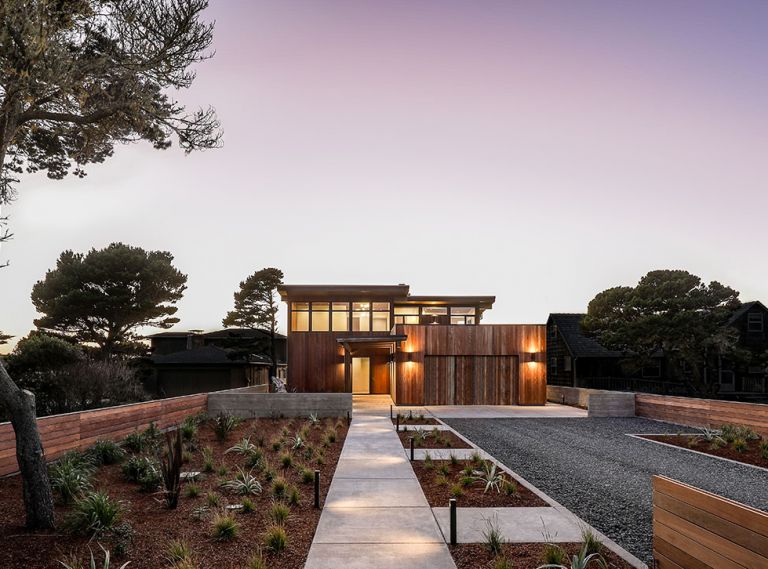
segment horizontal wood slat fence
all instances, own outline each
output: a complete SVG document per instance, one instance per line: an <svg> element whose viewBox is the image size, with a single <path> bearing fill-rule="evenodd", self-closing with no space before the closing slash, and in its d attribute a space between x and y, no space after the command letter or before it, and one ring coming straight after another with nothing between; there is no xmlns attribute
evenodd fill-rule
<svg viewBox="0 0 768 569"><path fill-rule="evenodd" d="M657 569L752 569L768 567L768 514L752 508L662 476L653 476L653 553Z"/></svg>
<svg viewBox="0 0 768 569"><path fill-rule="evenodd" d="M715 428L724 424L745 425L750 427L762 435L768 435L768 405L670 396L644 394L636 393L635 398L635 411L637 416L690 426Z"/></svg>
<svg viewBox="0 0 768 569"><path fill-rule="evenodd" d="M99 439L121 439L138 428L144 428L154 421L161 430L181 422L186 416L207 410L208 393L159 400L45 417L39 419L38 424L47 460L52 460L71 450L86 448ZM15 444L15 435L10 422L0 423L0 476L11 474L18 471Z"/></svg>

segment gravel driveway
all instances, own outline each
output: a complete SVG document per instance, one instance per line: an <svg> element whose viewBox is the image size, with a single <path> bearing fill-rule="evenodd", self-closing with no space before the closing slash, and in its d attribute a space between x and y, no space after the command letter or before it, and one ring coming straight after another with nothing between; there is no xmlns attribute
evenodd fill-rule
<svg viewBox="0 0 768 569"><path fill-rule="evenodd" d="M446 419L448 424L639 558L650 564L652 553L651 475L660 474L768 511L768 472L629 437L625 433L671 433L686 432L686 428L638 418L583 419Z"/></svg>

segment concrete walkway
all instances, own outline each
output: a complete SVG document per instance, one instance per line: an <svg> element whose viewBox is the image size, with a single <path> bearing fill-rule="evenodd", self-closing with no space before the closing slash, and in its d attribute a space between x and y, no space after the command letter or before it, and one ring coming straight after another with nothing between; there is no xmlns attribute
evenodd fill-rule
<svg viewBox="0 0 768 569"><path fill-rule="evenodd" d="M387 396L355 397L352 423L348 433L305 566L309 569L372 569L396 567L400 569L456 569L442 534L389 418L391 399Z"/></svg>

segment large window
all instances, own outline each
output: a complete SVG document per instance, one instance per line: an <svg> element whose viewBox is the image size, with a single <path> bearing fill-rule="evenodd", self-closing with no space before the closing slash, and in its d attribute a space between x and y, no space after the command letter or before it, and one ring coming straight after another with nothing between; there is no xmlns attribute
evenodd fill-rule
<svg viewBox="0 0 768 569"><path fill-rule="evenodd" d="M328 302L312 302L311 326L312 332L325 332L329 331L330 321L330 314L329 312L330 306Z"/></svg>
<svg viewBox="0 0 768 569"><path fill-rule="evenodd" d="M390 304L386 302L374 302L372 306L372 331L389 331L391 327L390 324Z"/></svg>
<svg viewBox="0 0 768 569"><path fill-rule="evenodd" d="M395 324L419 324L419 319L420 307L416 305L410 306L397 306L394 308L395 320Z"/></svg>
<svg viewBox="0 0 768 569"><path fill-rule="evenodd" d="M349 302L334 302L332 305L332 331L349 331Z"/></svg>
<svg viewBox="0 0 768 569"><path fill-rule="evenodd" d="M475 324L475 320L476 308L472 307L450 307L451 320L451 324L456 325L471 325Z"/></svg>
<svg viewBox="0 0 768 569"><path fill-rule="evenodd" d="M449 322L453 325L472 325L476 323L477 311L476 307L456 307L408 305L394 307L394 324L416 324L443 321L445 317L449 316Z"/></svg>
<svg viewBox="0 0 768 569"><path fill-rule="evenodd" d="M309 303L305 302L293 302L292 307L291 330L297 332L304 332L309 331Z"/></svg>

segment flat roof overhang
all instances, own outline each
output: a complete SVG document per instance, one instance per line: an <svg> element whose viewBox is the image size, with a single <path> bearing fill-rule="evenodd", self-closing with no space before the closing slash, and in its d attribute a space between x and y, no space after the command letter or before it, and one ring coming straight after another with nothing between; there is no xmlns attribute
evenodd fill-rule
<svg viewBox="0 0 768 569"><path fill-rule="evenodd" d="M376 298L394 298L407 297L409 292L409 285L400 284L396 285L283 285L277 288L283 302L289 299L301 300L317 298L324 300L335 298L341 299L362 298L369 300Z"/></svg>
<svg viewBox="0 0 768 569"><path fill-rule="evenodd" d="M398 347L400 343L407 340L407 335L401 334L400 335L361 337L357 337L337 338L337 342L342 345L345 349L351 353L356 349L365 348L386 348L394 351Z"/></svg>
<svg viewBox="0 0 768 569"><path fill-rule="evenodd" d="M407 305L411 304L441 306L476 306L482 310L491 309L496 299L495 296L470 296L442 295L440 296L411 296L401 299L397 299L393 302L398 305Z"/></svg>

